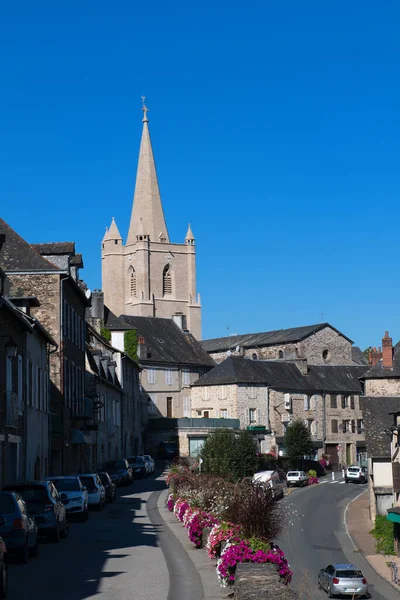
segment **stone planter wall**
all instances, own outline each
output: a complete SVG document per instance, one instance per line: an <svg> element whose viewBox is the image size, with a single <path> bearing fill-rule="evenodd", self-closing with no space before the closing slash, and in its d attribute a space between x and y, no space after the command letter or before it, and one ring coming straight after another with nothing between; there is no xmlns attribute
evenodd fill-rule
<svg viewBox="0 0 400 600"><path fill-rule="evenodd" d="M287 586L282 583L274 565L267 563L263 564L245 563L238 563L236 570L234 592L234 599L237 600L298 600L299 596Z"/></svg>

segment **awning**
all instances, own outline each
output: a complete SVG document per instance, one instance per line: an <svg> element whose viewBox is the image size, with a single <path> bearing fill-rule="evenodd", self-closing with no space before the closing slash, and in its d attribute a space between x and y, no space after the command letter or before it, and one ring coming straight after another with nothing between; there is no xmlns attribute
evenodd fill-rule
<svg viewBox="0 0 400 600"><path fill-rule="evenodd" d="M400 523L400 507L394 507L390 509L388 509L387 514L387 520L391 521L395 523Z"/></svg>
<svg viewBox="0 0 400 600"><path fill-rule="evenodd" d="M71 432L71 444L92 444L92 440L89 434L77 429L72 429Z"/></svg>

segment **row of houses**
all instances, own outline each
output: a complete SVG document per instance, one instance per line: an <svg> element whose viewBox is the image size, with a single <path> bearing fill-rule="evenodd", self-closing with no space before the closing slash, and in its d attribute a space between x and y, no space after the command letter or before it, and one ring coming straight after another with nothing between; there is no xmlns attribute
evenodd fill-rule
<svg viewBox="0 0 400 600"><path fill-rule="evenodd" d="M0 218L0 450L1 484L22 478L35 479L51 474L65 474L101 467L106 460L115 459L142 451L147 412L143 412L140 385L140 366L135 353L113 347L101 334L97 320L92 317L92 295L78 275L83 266L82 256L76 253L74 243L29 244Z"/></svg>

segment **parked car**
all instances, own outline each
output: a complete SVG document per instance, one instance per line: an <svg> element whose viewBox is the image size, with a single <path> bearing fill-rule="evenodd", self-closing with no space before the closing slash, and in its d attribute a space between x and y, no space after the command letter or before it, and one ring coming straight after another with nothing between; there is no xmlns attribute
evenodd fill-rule
<svg viewBox="0 0 400 600"><path fill-rule="evenodd" d="M351 482L362 483L366 483L367 479L366 471L365 468L358 466L351 466L346 469L345 478L345 482L347 483Z"/></svg>
<svg viewBox="0 0 400 600"><path fill-rule="evenodd" d="M286 476L287 486L288 488L292 486L304 486L308 485L308 480L309 478L307 474L303 471L289 471Z"/></svg>
<svg viewBox="0 0 400 600"><path fill-rule="evenodd" d="M133 473L128 460L124 458L125 459L107 461L104 466L104 471L108 473L115 484L119 486L128 485L132 484L133 478Z"/></svg>
<svg viewBox="0 0 400 600"><path fill-rule="evenodd" d="M98 474L89 473L85 474L78 474L77 476L81 480L82 485L86 487L88 495L88 501L89 507L95 507L98 511L102 509L106 502L106 496L105 489Z"/></svg>
<svg viewBox="0 0 400 600"><path fill-rule="evenodd" d="M144 478L147 474L147 470L146 463L143 456L132 456L127 458L129 465L132 469L134 478Z"/></svg>
<svg viewBox="0 0 400 600"><path fill-rule="evenodd" d="M330 599L335 595L346 595L354 598L358 598L362 596L368 597L368 587L367 582L361 570L356 566L352 564L332 564L321 570L318 577L318 588L326 591Z"/></svg>
<svg viewBox="0 0 400 600"><path fill-rule="evenodd" d="M0 598L3 599L7 597L8 587L8 553L4 542L0 536Z"/></svg>
<svg viewBox="0 0 400 600"><path fill-rule="evenodd" d="M61 537L67 537L69 530L69 524L67 520L65 507L60 498L56 488L51 481L44 481L42 482L21 482L4 486L2 491L12 491L16 492L22 496L28 508L28 513L34 516L38 527L38 531L39 535L47 536L51 541L57 543Z"/></svg>
<svg viewBox="0 0 400 600"><path fill-rule="evenodd" d="M89 516L88 507L88 493L86 487L81 482L79 478L75 476L58 476L56 477L48 477L45 481L51 481L59 492L60 498L66 509L67 517L71 517L75 516L86 522Z"/></svg>
<svg viewBox="0 0 400 600"><path fill-rule="evenodd" d="M148 465L148 471L150 474L154 473L155 469L155 462L153 458L149 455L147 454L143 456Z"/></svg>
<svg viewBox="0 0 400 600"><path fill-rule="evenodd" d="M284 495L282 484L280 480L279 473L274 470L269 470L260 472L254 474L253 479L253 483L258 484L265 484L270 488L272 493L272 497L276 500L283 497Z"/></svg>
<svg viewBox="0 0 400 600"><path fill-rule="evenodd" d="M116 499L116 484L111 480L110 475L106 472L99 472L98 474L106 493L106 499L110 502L114 502Z"/></svg>
<svg viewBox="0 0 400 600"><path fill-rule="evenodd" d="M164 442L159 445L159 453L161 457L168 460L179 456L179 447L177 442Z"/></svg>
<svg viewBox="0 0 400 600"><path fill-rule="evenodd" d="M28 508L22 497L17 493L4 491L0 493L0 535L6 545L8 552L16 554L19 561L24 564L28 562L29 553L34 556L39 556L38 535L38 531L36 522L34 517L29 515Z"/></svg>

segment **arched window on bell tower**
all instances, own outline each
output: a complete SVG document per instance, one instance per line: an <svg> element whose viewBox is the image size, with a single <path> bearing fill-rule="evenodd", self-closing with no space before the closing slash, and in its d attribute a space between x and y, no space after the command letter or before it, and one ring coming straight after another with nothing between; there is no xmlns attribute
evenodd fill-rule
<svg viewBox="0 0 400 600"><path fill-rule="evenodd" d="M168 295L172 295L172 276L170 266L168 263L164 268L163 273L163 296Z"/></svg>
<svg viewBox="0 0 400 600"><path fill-rule="evenodd" d="M137 296L137 288L136 273L134 268L132 267L130 271L130 294L131 298L136 298Z"/></svg>

